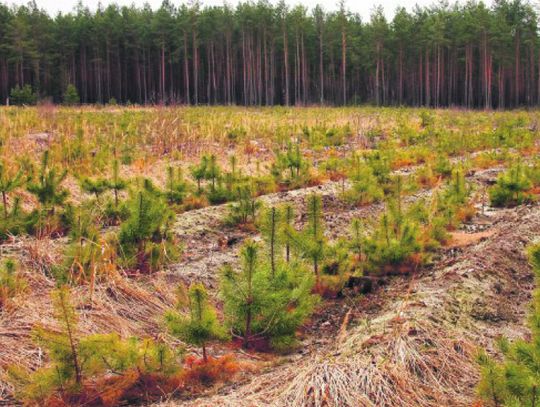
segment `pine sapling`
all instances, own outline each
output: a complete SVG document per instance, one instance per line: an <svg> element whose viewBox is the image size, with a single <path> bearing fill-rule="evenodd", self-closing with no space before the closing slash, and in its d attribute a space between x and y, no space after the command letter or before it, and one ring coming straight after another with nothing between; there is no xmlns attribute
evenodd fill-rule
<svg viewBox="0 0 540 407"><path fill-rule="evenodd" d="M304 242L306 255L312 260L314 273L316 280L316 284L318 287L320 278L319 273L319 266L324 257L325 246L324 233L324 226L322 216L322 200L320 195L312 194L307 198L307 210L308 224L305 233L306 241Z"/></svg>
<svg viewBox="0 0 540 407"><path fill-rule="evenodd" d="M0 193L2 198L2 202L4 215L4 219L8 219L8 195L16 189L23 185L26 181L23 176L23 172L21 168L14 174L10 173L7 168L4 162L0 161Z"/></svg>
<svg viewBox="0 0 540 407"><path fill-rule="evenodd" d="M292 233L290 233L293 228L294 220L295 215L293 206L290 204L285 204L283 211L284 213L283 222L281 226L280 234L281 234L285 243L285 250L286 262L289 263L291 254L291 247L292 241L290 237Z"/></svg>
<svg viewBox="0 0 540 407"><path fill-rule="evenodd" d="M118 209L119 201L119 193L127 187L127 181L120 177L119 170L119 163L118 159L113 160L112 172L112 176L108 183L108 188L113 191L114 196L115 208Z"/></svg>
<svg viewBox="0 0 540 407"><path fill-rule="evenodd" d="M174 215L159 194L152 191L149 184L131 198L128 204L129 210L129 217L121 226L119 234L119 241L121 252L128 266L135 266L140 269L152 269L158 266L165 260L161 257L165 256L168 260L174 258L176 253L172 236L169 230L169 225Z"/></svg>
<svg viewBox="0 0 540 407"><path fill-rule="evenodd" d="M64 203L68 195L68 191L60 186L67 176L67 170L60 171L55 167L50 167L49 162L49 151L45 151L43 155L40 169L37 180L30 182L27 187L28 191L35 195L42 207L54 213L55 207Z"/></svg>
<svg viewBox="0 0 540 407"><path fill-rule="evenodd" d="M351 223L351 240L350 245L353 250L357 254L359 262L363 261L362 260L363 254L364 248L363 250L364 238L364 227L361 219L357 218L354 218Z"/></svg>
<svg viewBox="0 0 540 407"><path fill-rule="evenodd" d="M250 185L239 185L236 189L235 194L236 198L236 202L230 205L230 212L226 223L233 225L247 225L255 222L259 208L261 207L261 203L256 198Z"/></svg>
<svg viewBox="0 0 540 407"><path fill-rule="evenodd" d="M297 329L311 313L318 297L312 294L314 281L313 274L306 270L301 263L276 263L275 272L271 270L270 262L261 261L259 257L259 246L252 241L247 241L241 251L241 270L237 272L230 266L226 266L223 270L220 282L220 294L224 304L224 313L232 334L241 339L243 346L248 348L255 342L266 339L273 348L282 349L290 347L295 341L295 333Z"/></svg>
<svg viewBox="0 0 540 407"><path fill-rule="evenodd" d="M232 324L237 326L242 332L243 347L249 347L252 336L252 328L253 318L259 305L256 300L260 299L255 295L255 281L260 270L258 263L258 246L252 241L248 241L244 245L241 251L242 267L241 272L236 274L231 267L225 267L221 281L221 291L225 304L225 311L233 321Z"/></svg>
<svg viewBox="0 0 540 407"><path fill-rule="evenodd" d="M190 344L201 347L204 363L208 361L207 352L207 342L226 339L225 330L219 322L217 318L217 313L214 307L209 304L208 297L205 287L199 283L191 285L188 295L183 295L179 296L179 307L183 308L187 308L188 314L182 314L176 311L171 311L166 314L166 323L170 331L173 335ZM184 291L185 289L179 291Z"/></svg>
<svg viewBox="0 0 540 407"><path fill-rule="evenodd" d="M194 179L196 180L197 184L197 193L199 194L202 192L201 181L205 179L206 179L208 170L209 161L208 157L205 155L201 157L201 161L198 165L191 168L191 173Z"/></svg>
<svg viewBox="0 0 540 407"><path fill-rule="evenodd" d="M109 188L107 179L98 178L94 179L86 177L88 178L83 178L80 184L82 189L86 192L95 196L97 202L99 203L101 195Z"/></svg>
<svg viewBox="0 0 540 407"><path fill-rule="evenodd" d="M187 185L183 178L181 168L175 169L172 165L167 168L167 184L166 196L169 203L173 203L180 204L184 199L186 195L187 191Z"/></svg>
<svg viewBox="0 0 540 407"><path fill-rule="evenodd" d="M276 271L277 257L282 246L281 243L281 234L279 229L282 222L282 213L277 207L272 207L263 212L261 219L259 228L268 248L268 256L270 261L272 277L274 277Z"/></svg>
<svg viewBox="0 0 540 407"><path fill-rule="evenodd" d="M72 304L70 292L68 287L64 286L52 292L54 316L60 327L60 331L53 331L40 326L35 329L35 337L36 341L48 349L56 366L58 373L60 384L69 380L75 380L77 387L81 385L83 378L83 373L79 357L78 316Z"/></svg>
<svg viewBox="0 0 540 407"><path fill-rule="evenodd" d="M214 192L216 191L216 183L221 177L221 170L217 162L217 158L213 153L207 160L208 164L206 170L205 178L211 182L211 191Z"/></svg>

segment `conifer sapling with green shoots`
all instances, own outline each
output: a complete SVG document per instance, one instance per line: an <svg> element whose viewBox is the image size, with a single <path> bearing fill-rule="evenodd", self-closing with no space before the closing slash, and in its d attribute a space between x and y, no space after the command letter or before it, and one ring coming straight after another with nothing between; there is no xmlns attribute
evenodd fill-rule
<svg viewBox="0 0 540 407"><path fill-rule="evenodd" d="M214 307L209 303L208 296L204 285L199 283L191 285L187 294L178 295L178 307L181 311L187 309L187 313L181 313L177 311L169 311L165 316L167 326L172 335L190 344L201 347L204 361L208 362L207 349L207 343L213 341L219 341L227 339L226 331L217 318L217 313ZM185 291L183 286L178 290Z"/></svg>

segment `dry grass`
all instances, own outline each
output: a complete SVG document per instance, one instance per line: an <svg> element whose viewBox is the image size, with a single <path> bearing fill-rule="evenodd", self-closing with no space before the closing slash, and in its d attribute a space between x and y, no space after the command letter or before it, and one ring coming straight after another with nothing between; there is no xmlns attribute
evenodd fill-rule
<svg viewBox="0 0 540 407"><path fill-rule="evenodd" d="M522 336L526 332L523 322L528 300L527 294L532 287L531 273L523 248L540 233L540 207L501 212L496 215L491 235L466 247L457 259L450 257L433 271L413 281L398 279L375 297L384 301L383 307L376 315L363 318L361 309L346 336L346 340L324 347L312 357L302 358L297 362L278 367L220 395L181 404L170 402L159 406L193 405L198 406L302 406L309 407L380 406L414 406L431 407L447 405L458 406L470 406L474 399L474 388L478 375L474 357L478 345L486 346L492 350L495 337L502 334L512 337Z"/></svg>
<svg viewBox="0 0 540 407"><path fill-rule="evenodd" d="M468 405L472 397L471 386L477 374L471 359L474 349L471 344L484 337L490 338L504 329L471 317L473 304L480 302L487 314L507 312L526 302L526 290L519 286L508 305L493 288L493 283L508 280L506 274L518 266L519 278L526 279L527 271L516 245L539 233L540 212L502 221L501 229L473 234L454 234L450 248L464 252L456 268L440 266L433 274L413 283L400 279L380 294L386 305L376 316L365 315L361 309L350 310L342 322L334 345L322 347L316 354L250 378L250 382L217 396L194 401L196 405L262 406L270 404L288 406L410 406ZM419 131L418 109L326 109L314 108L129 108L125 109L84 107L79 109L46 107L37 109L0 109L0 142L4 142L0 156L15 165L14 157L25 156L34 161L44 149L51 149L53 160L79 174L106 175L113 147L133 144L132 163L121 166L124 177L146 176L163 186L167 164L172 162L187 168L204 153L216 153L222 165L228 167L228 156L235 153L244 172L255 174L258 162L266 173L275 147L300 134L303 126L350 126L352 133L341 152L372 147L374 142L396 141L396 130L402 121ZM124 336L162 336L161 318L164 312L175 302L174 287L185 276L213 285L217 270L224 261L235 261L234 250L213 248L225 234L215 229L226 207L215 207L183 214L176 226L184 229L185 257L193 257L151 277L128 278L113 266L105 279L75 287L74 294L80 314L82 334L115 331ZM15 299L16 306L0 316L0 369L12 363L31 368L44 364L44 354L31 342L30 331L36 323L55 326L49 295L55 285L50 269L61 262L64 240L24 238L0 246L0 255L20 257L24 276L29 283L29 292ZM475 134L492 129L495 122L522 116L532 120L539 112L489 113L446 110L436 112L437 126L450 132L466 131ZM341 181L317 187L268 195L262 201L273 203L289 200L298 203L310 190L320 193L332 203L341 190ZM341 203L336 203L332 213L332 233L342 235L352 212L345 213ZM80 127L84 134L83 159L65 163L65 149L71 148ZM395 163L396 167L422 163L429 149L407 153ZM305 153L312 164L333 153L333 149L306 146ZM75 203L84 199L73 176L65 182ZM366 217L374 216L382 207L357 208L356 214ZM512 334L520 333L518 317L504 326ZM12 390L0 376L0 398ZM36 204L26 192L20 191L26 207ZM233 139L230 132L240 128L246 131ZM510 259L491 258L494 252ZM107 154L99 156L101 146ZM481 154L479 148L470 158Z"/></svg>

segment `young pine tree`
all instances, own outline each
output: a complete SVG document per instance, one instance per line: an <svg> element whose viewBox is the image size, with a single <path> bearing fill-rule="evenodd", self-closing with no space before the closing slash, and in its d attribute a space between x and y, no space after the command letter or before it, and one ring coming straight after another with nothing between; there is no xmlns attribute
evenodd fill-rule
<svg viewBox="0 0 540 407"><path fill-rule="evenodd" d="M126 189L127 185L127 181L120 177L119 170L119 162L116 158L113 162L112 171L112 176L110 180L108 180L108 188L113 191L114 197L115 208L118 209L119 203L119 194L121 191Z"/></svg>
<svg viewBox="0 0 540 407"><path fill-rule="evenodd" d="M537 244L530 249L530 259L534 270L537 287L534 291L532 313L529 320L529 326L531 330L531 340L525 340L520 339L511 343L504 338L499 341L499 346L503 356L503 361L499 363L484 352L479 353L478 359L481 369L481 380L477 387L478 394L484 401L486 406L540 406L540 368L538 364L540 357L540 290L537 286L540 282L540 244Z"/></svg>
<svg viewBox="0 0 540 407"><path fill-rule="evenodd" d="M248 347L252 336L254 317L256 317L263 307L265 294L268 290L261 272L258 262L258 248L255 242L248 241L241 250L242 268L240 273L235 273L232 268L226 266L223 272L221 283L221 290L225 304L224 303L225 311L231 322L243 337L243 343L244 347Z"/></svg>
<svg viewBox="0 0 540 407"><path fill-rule="evenodd" d="M65 247L63 263L52 268L57 283L68 284L90 282L90 292L92 293L95 281L96 281L101 268L97 266L106 255L110 255L109 251L105 250L105 245L100 244L100 240L95 213L92 209L81 206L75 207L69 206L66 210L64 215L67 219L69 226L69 244Z"/></svg>
<svg viewBox="0 0 540 407"><path fill-rule="evenodd" d="M419 223L409 214L399 209L399 205L394 201L388 203L386 211L380 217L379 224L370 235L365 238L364 249L369 262L368 265L371 271L382 272L389 267L394 269L408 261L417 260L413 257L422 253L422 247L419 237Z"/></svg>
<svg viewBox="0 0 540 407"><path fill-rule="evenodd" d="M270 263L272 276L275 276L278 260L282 246L282 235L280 232L280 227L282 223L282 211L274 206L264 211L259 222L259 228L268 249L268 256Z"/></svg>
<svg viewBox="0 0 540 407"><path fill-rule="evenodd" d="M229 193L231 193L235 184L240 180L241 175L237 169L237 159L235 155L231 155L229 158L230 168L230 172L226 172L224 175L225 182L226 188Z"/></svg>
<svg viewBox="0 0 540 407"><path fill-rule="evenodd" d="M122 339L118 334L96 334L85 336L80 335L78 327L78 316L71 300L68 288L63 286L52 293L54 315L59 329L39 326L33 330L33 338L39 346L46 350L49 360L47 364L33 372L27 371L18 366L11 366L8 371L12 384L16 385L17 395L28 405L73 405L73 400L88 400L88 395L97 403L104 402L108 405L122 405L129 401L123 399L125 391L131 398L130 389L140 393L140 400L144 400L152 390L151 386L160 387L161 382L167 385L167 380L179 370L179 362L173 351L163 343L133 338ZM96 399L96 389L98 394L108 394L106 399ZM111 376L125 378L119 381L111 380ZM130 370L132 374L123 374ZM91 387L98 385L97 389Z"/></svg>
<svg viewBox="0 0 540 407"><path fill-rule="evenodd" d="M210 182L210 194L212 195L216 194L217 190L218 183L222 180L222 171L217 160L216 155L212 154L207 159L207 164L205 176L205 179Z"/></svg>
<svg viewBox="0 0 540 407"><path fill-rule="evenodd" d="M259 257L260 248L252 241L248 241L241 250L242 268L238 273L231 266L226 266L222 273L220 284L220 294L224 302L224 311L227 323L230 327L234 335L241 338L244 347L248 348L255 342L266 339L272 347L279 349L291 347L295 340L295 333L298 327L311 314L318 297L311 294L314 282L313 275L302 268L300 264L292 264L277 262L274 274L269 265L270 261L265 261Z"/></svg>
<svg viewBox="0 0 540 407"><path fill-rule="evenodd" d="M69 84L66 89L63 98L64 104L67 106L71 106L78 105L80 102L80 97L78 93L77 89L73 84Z"/></svg>
<svg viewBox="0 0 540 407"><path fill-rule="evenodd" d="M519 205L527 201L531 198L527 191L532 188L532 183L524 167L520 161L506 172L502 174L498 177L497 182L489 191L490 200L493 206L512 206Z"/></svg>
<svg viewBox="0 0 540 407"><path fill-rule="evenodd" d="M174 215L161 197L151 190L149 185L132 196L128 204L129 216L126 221L122 223L119 234L120 253L127 267L134 267L140 270L153 270L167 260L174 259L177 253L169 227Z"/></svg>
<svg viewBox="0 0 540 407"><path fill-rule="evenodd" d="M300 185L302 181L302 176L307 173L308 166L302 155L299 143L288 142L287 147L285 152L278 151L276 154L277 158L272 167L272 174L277 182L284 182L290 186L293 185Z"/></svg>
<svg viewBox="0 0 540 407"><path fill-rule="evenodd" d="M55 167L50 167L49 162L49 151L45 151L43 154L41 166L37 179L30 182L27 187L28 191L35 195L39 202L45 210L49 210L54 214L55 207L64 203L68 195L68 191L60 186L67 176L67 170L60 171Z"/></svg>
<svg viewBox="0 0 540 407"><path fill-rule="evenodd" d="M108 187L108 182L106 179L98 178L91 178L87 177L82 179L80 183L81 189L87 193L95 196L97 202L99 203L100 197L103 193L107 191Z"/></svg>
<svg viewBox="0 0 540 407"><path fill-rule="evenodd" d="M26 180L23 177L23 171L19 169L15 174L9 172L4 162L0 161L0 192L2 200L2 204L4 217L5 221L8 217L8 195L18 188L23 185Z"/></svg>
<svg viewBox="0 0 540 407"><path fill-rule="evenodd" d="M294 242L291 238L294 232L294 221L295 217L294 208L290 203L284 205L283 212L283 221L280 228L280 234L282 237L285 247L285 258L287 263L290 262L291 256L291 247Z"/></svg>
<svg viewBox="0 0 540 407"><path fill-rule="evenodd" d="M321 263L324 259L327 246L326 240L324 236L324 223L322 215L322 200L320 195L312 194L307 199L306 205L307 215L307 225L301 233L296 233L291 227L288 233L295 246L303 255L311 261L316 283L318 287L320 280L320 269Z"/></svg>
<svg viewBox="0 0 540 407"><path fill-rule="evenodd" d="M203 155L199 164L191 168L191 172L192 176L197 182L197 192L199 195L202 191L201 183L207 176L208 169L209 163L209 159L207 155Z"/></svg>
<svg viewBox="0 0 540 407"><path fill-rule="evenodd" d="M59 288L52 293L54 316L60 327L59 331L54 331L39 325L34 332L34 339L40 344L47 349L53 360L54 370L56 370L57 376L53 381L57 387L63 387L65 383L74 382L78 388L82 383L83 374L79 352L79 343L78 316L72 303L71 299L71 295L68 287L64 286Z"/></svg>
<svg viewBox="0 0 540 407"><path fill-rule="evenodd" d="M256 219L258 210L262 204L256 198L250 185L238 185L235 191L236 202L230 205L229 214L226 223L233 225L246 225L254 223Z"/></svg>
<svg viewBox="0 0 540 407"><path fill-rule="evenodd" d="M28 217L26 213L22 210L20 202L21 202L20 197L16 197L11 205L11 206L6 218L2 216L0 223L0 242L14 235L19 235L32 229L35 219L32 217Z"/></svg>
<svg viewBox="0 0 540 407"><path fill-rule="evenodd" d="M167 188L165 193L167 200L170 204L181 204L187 194L188 186L183 177L182 172L180 167L176 169L172 166L167 167Z"/></svg>
<svg viewBox="0 0 540 407"><path fill-rule="evenodd" d="M365 205L382 199L383 195L383 191L379 184L377 177L375 176L371 167L361 161L360 158L354 155L351 160L351 169L349 175L352 184L350 189L344 194L345 199L350 202L360 205Z"/></svg>
<svg viewBox="0 0 540 407"><path fill-rule="evenodd" d="M358 218L354 218L351 222L351 233L350 240L349 244L351 249L355 254L361 263L364 253L364 243L365 235L364 226L362 220Z"/></svg>
<svg viewBox="0 0 540 407"><path fill-rule="evenodd" d="M165 315L166 323L171 334L190 344L202 347L203 361L207 362L207 343L211 341L224 340L227 336L223 327L218 320L216 310L209 304L208 297L205 287L201 283L191 285L188 295L179 296L179 306L189 309L187 314L181 314L175 311L170 311Z"/></svg>

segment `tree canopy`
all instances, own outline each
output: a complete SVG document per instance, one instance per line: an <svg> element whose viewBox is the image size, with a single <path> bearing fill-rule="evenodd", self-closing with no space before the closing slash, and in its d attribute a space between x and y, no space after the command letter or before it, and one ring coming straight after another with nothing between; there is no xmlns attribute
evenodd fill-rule
<svg viewBox="0 0 540 407"><path fill-rule="evenodd" d="M165 0L159 8L111 5L92 11L80 4L73 12L52 17L31 2L24 6L0 5L0 101L5 102L12 92L14 102L19 102L21 89L31 93L27 85L42 98L49 97L60 103L69 84L78 90L81 103L105 103L113 100L123 103L150 103L283 105L372 103L382 105L493 107L531 106L540 103L540 45L536 10L524 0L496 0L491 7L476 1L452 5L445 3L423 8L417 7L411 12L398 8L392 21L387 20L381 8L376 8L367 22L341 5L337 11L327 12L318 6L310 10L303 6L288 7L283 1L274 6L267 1L243 2L236 6L203 6L196 1L178 6Z"/></svg>

